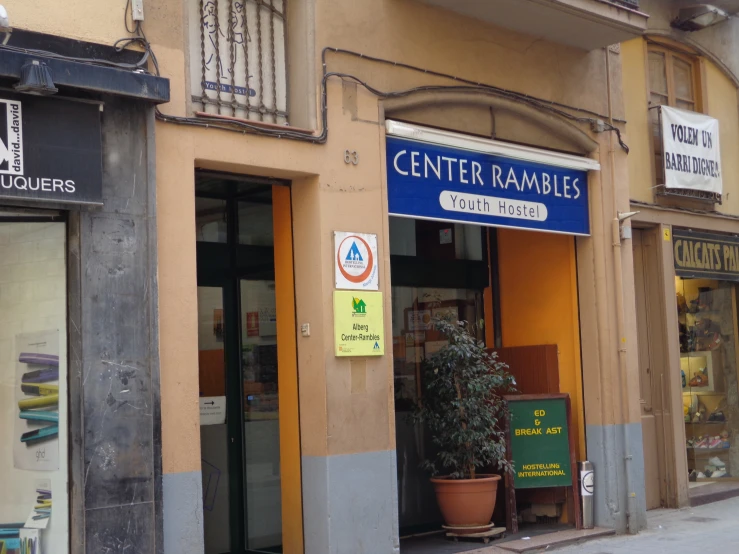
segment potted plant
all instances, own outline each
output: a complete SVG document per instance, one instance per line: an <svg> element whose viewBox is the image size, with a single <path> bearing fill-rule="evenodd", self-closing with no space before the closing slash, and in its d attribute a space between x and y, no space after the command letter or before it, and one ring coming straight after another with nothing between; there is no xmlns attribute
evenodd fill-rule
<svg viewBox="0 0 739 554"><path fill-rule="evenodd" d="M434 458L425 460L423 465L432 472L432 480L440 509L447 526L473 529L486 526L490 523L495 506L497 485L501 475L479 474L483 468L506 471L511 469L506 457L506 443L503 423L507 412L507 406L501 394L512 391L515 384L513 377L505 371L508 367L497 359L497 354L487 352L484 345L472 334L468 323L435 318L432 326L443 335L448 343L423 363L423 394L414 413L415 420L424 423L438 452Z"/></svg>

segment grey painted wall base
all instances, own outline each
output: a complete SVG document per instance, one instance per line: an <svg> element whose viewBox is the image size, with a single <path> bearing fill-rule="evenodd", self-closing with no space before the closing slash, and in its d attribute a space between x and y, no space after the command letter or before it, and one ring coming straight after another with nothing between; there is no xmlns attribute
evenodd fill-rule
<svg viewBox="0 0 739 554"><path fill-rule="evenodd" d="M164 554L202 554L204 550L202 488L202 474L199 470L195 472L173 473L163 474L163 516Z"/></svg>
<svg viewBox="0 0 739 554"><path fill-rule="evenodd" d="M399 554L396 458L395 451L374 452L325 457L304 456L302 460L305 554Z"/></svg>
<svg viewBox="0 0 739 554"><path fill-rule="evenodd" d="M595 476L594 513L596 526L612 528L620 533L637 532L646 528L646 508L642 428L640 422L631 424L600 426L590 425L586 427L588 459L594 464Z"/></svg>

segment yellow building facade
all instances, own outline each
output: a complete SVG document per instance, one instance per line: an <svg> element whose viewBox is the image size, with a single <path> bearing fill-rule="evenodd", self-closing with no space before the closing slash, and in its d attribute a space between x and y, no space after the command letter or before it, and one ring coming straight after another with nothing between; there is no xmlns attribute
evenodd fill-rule
<svg viewBox="0 0 739 554"><path fill-rule="evenodd" d="M653 6L654 17L644 37L621 44L624 67L624 92L628 142L634 147L628 161L631 209L638 212L633 218L635 295L639 349L639 375L648 508L694 505L711 499L710 489L720 485L733 490L731 464L734 459L733 402L736 369L735 346L735 298L733 268L733 241L737 228L737 203L733 189L737 176L736 148L738 127L736 63L734 54L722 45L722 38L737 31L731 22L688 33L670 24L670 14L678 14L666 1ZM683 191L666 188L664 152L670 152L669 138L663 142L663 106L681 109L717 126L720 145L714 156L720 164L721 195L711 196L695 190ZM698 169L693 162L683 174L689 175ZM703 257L715 250L715 261Z"/></svg>
<svg viewBox="0 0 739 554"><path fill-rule="evenodd" d="M725 23L700 31L675 31L672 2L637 3L588 0L457 3L450 0L304 1L283 0L77 1L71 4L5 1L13 28L91 45L89 51L129 37L122 45L146 58L142 68L169 81L168 102L146 108L153 134L147 138L155 212L146 216L156 239L152 254L156 310L152 427L146 429L160 449L149 471L157 486L145 505L153 511L139 552L189 553L268 552L307 554L403 551L401 536L438 527L440 518L427 475L417 467L430 450L423 428L407 419L423 390L419 363L441 346L425 318L444 312L477 323L478 338L508 362L523 394L569 393L574 456L595 465L595 524L634 534L646 526L646 509L688 505L692 482L730 478L734 411L736 298L731 272L697 274L696 253L733 247L739 196L731 190L739 169L735 148L739 126L733 58L718 47ZM659 104L710 116L719 122L721 197L665 194ZM380 292L383 344L368 356L337 356L335 291ZM435 175L451 187L481 183L475 194L548 210L535 222L503 213L474 216L438 207L436 198L400 194L416 176L428 185ZM517 497L524 521L553 515L570 525L574 501L561 490ZM85 502L85 482L70 499L73 535L69 542L91 551L97 521L78 522ZM544 188L536 200L530 175L544 168L581 179L578 189ZM360 286L348 288L338 268L371 258ZM344 236L359 237L367 246L349 257L339 246ZM125 463L102 445L81 458L99 457ZM504 173L475 171L486 163L512 164ZM469 176L460 160L470 155Z"/></svg>
<svg viewBox="0 0 739 554"><path fill-rule="evenodd" d="M614 245L613 222L617 211L628 212L627 156L615 130L624 131L621 53L602 44L567 44L560 34L536 37L484 20L493 14L460 14L449 8L417 2L345 3L335 5L318 2L287 6L286 114L251 111L243 106L274 108L268 93L241 99L230 89L203 92L199 79L229 79L230 50L223 50L224 70L208 65L212 53L224 48L207 37L186 32L188 14L178 5L160 9L146 30L164 73L171 79L173 101L163 108L157 131L160 249L160 291L165 535L189 540L193 525L166 515L167 507L186 502L187 491L200 491L206 450L192 447L204 433L195 401L199 393L196 321L212 312L198 304L203 245L198 245L201 175L289 184L290 204L283 209L273 204L274 233L292 228L292 254L275 263L276 298L283 294L289 324L277 328L278 361L295 371L279 369L279 428L282 544L285 552L360 551L371 543L373 552L398 551L400 534L432 524L438 517L420 463L417 430L408 424L407 398L419 384L409 368L422 347L407 314L434 310L426 296L485 320L487 346L514 349L556 345L555 367L538 367L556 377L543 392L566 392L571 396L577 460L588 457L597 465L598 523L635 531L645 524L644 500L637 492L643 476L639 454L641 445L636 373L628 370L636 356L630 281L631 249ZM482 228L451 226L457 251L450 259L467 278L445 277L438 234L450 225L388 217L387 121L490 140L583 159L592 168L588 175L590 233L579 237L513 229L487 230L466 255L458 242ZM384 296L385 355L362 358L334 356L334 233L339 231L377 235L379 290ZM602 18L626 34L638 33L644 17L614 9ZM565 498L546 498L567 521ZM285 119L305 137L283 137ZM213 540L206 508L205 552ZM429 256L428 265L414 266L413 256ZM231 540L250 541L249 530Z"/></svg>

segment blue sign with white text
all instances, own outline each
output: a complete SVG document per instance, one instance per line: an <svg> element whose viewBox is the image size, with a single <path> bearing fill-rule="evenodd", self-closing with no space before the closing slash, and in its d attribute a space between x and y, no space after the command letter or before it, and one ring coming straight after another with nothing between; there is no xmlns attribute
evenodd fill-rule
<svg viewBox="0 0 739 554"><path fill-rule="evenodd" d="M579 235L590 235L587 171L565 168L394 137L387 137L388 202L390 215L494 226L511 227Z"/></svg>

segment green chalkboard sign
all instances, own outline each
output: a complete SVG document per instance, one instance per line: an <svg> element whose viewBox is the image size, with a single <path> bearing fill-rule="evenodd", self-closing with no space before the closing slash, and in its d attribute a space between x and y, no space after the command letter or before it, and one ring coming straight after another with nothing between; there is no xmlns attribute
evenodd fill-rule
<svg viewBox="0 0 739 554"><path fill-rule="evenodd" d="M515 469L514 484L516 489L555 487L573 487L569 425L568 397L551 398L545 395L541 397L529 395L518 397L508 397L510 414L510 457Z"/></svg>

